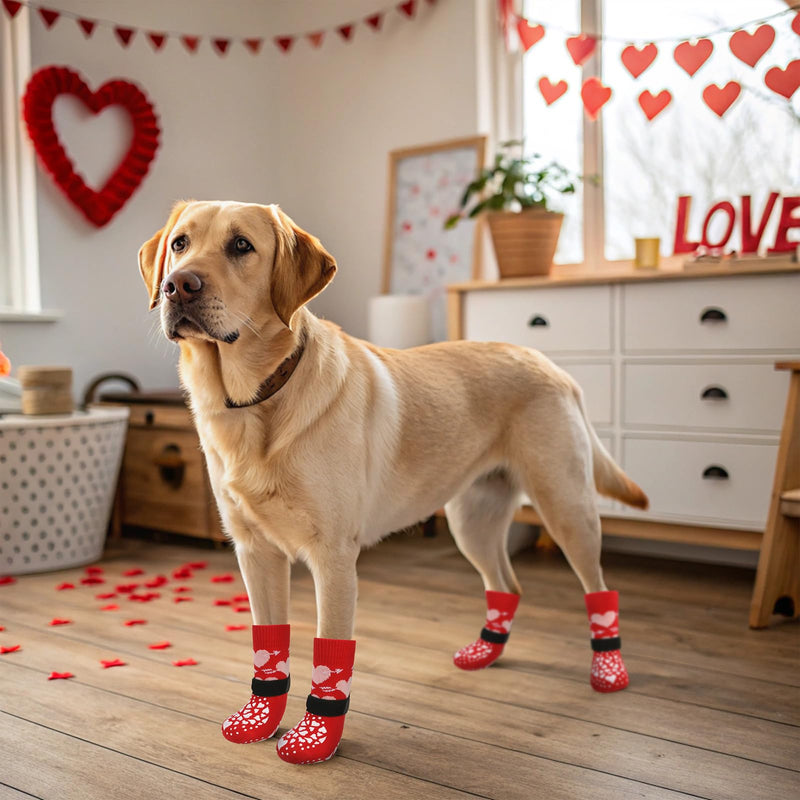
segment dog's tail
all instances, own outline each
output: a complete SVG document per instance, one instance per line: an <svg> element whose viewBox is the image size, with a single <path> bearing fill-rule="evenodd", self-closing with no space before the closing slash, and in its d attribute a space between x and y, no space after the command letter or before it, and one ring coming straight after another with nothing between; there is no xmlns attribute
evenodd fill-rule
<svg viewBox="0 0 800 800"><path fill-rule="evenodd" d="M616 463L603 445L588 418L584 404L582 391L577 387L576 395L579 407L591 442L593 459L593 470L595 486L600 494L616 499L626 504L643 510L648 508L649 504L648 497L638 485L630 479Z"/></svg>

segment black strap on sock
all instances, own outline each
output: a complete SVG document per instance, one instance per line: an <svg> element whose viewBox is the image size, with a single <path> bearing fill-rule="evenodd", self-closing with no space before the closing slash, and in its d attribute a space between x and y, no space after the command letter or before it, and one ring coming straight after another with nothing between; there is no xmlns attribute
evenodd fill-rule
<svg viewBox="0 0 800 800"><path fill-rule="evenodd" d="M284 679L272 680L263 680L253 677L251 685L251 690L253 695L261 697L271 697L285 694L289 691L290 685L290 676Z"/></svg>
<svg viewBox="0 0 800 800"><path fill-rule="evenodd" d="M602 638L595 638L591 639L591 649L595 652L606 652L621 649L621 640L619 636L616 637Z"/></svg>
<svg viewBox="0 0 800 800"><path fill-rule="evenodd" d="M313 695L309 694L306 703L306 709L308 712L318 716L331 717L341 716L348 712L350 697L343 700L332 700L319 698Z"/></svg>
<svg viewBox="0 0 800 800"><path fill-rule="evenodd" d="M509 638L509 633L500 633L484 627L481 632L480 639L490 643L501 644L505 644Z"/></svg>

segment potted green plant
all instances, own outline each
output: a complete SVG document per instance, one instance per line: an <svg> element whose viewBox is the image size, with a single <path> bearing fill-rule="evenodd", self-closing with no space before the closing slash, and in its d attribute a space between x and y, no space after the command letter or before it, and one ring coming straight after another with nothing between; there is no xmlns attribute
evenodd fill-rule
<svg viewBox="0 0 800 800"><path fill-rule="evenodd" d="M482 213L486 213L496 255L501 278L548 274L551 269L564 214L550 210L550 204L555 196L574 193L578 177L557 162L547 162L539 155L514 155L514 151L521 150L522 142L510 141L502 143L492 165L481 170L476 179L466 187L460 203L461 211L450 216L445 223L445 228L453 228L461 218L473 218ZM477 201L466 211L473 198Z"/></svg>

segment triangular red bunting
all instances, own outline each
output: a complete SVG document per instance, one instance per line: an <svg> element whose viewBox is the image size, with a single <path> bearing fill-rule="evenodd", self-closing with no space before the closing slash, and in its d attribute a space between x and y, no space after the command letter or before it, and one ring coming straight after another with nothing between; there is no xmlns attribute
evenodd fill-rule
<svg viewBox="0 0 800 800"><path fill-rule="evenodd" d="M93 33L97 23L95 21L83 18L79 18L77 22L87 38L91 36Z"/></svg>
<svg viewBox="0 0 800 800"><path fill-rule="evenodd" d="M380 30L383 19L383 13L377 13L365 18L365 22L376 31ZM800 15L797 16L800 18Z"/></svg>
<svg viewBox="0 0 800 800"><path fill-rule="evenodd" d="M414 14L416 4L416 0L406 0L406 2L402 2L397 5L397 9L408 17L411 18Z"/></svg>
<svg viewBox="0 0 800 800"><path fill-rule="evenodd" d="M353 25L352 24L348 25L341 25L336 29L342 37L346 42L350 40L353 35Z"/></svg>
<svg viewBox="0 0 800 800"><path fill-rule="evenodd" d="M167 38L166 34L162 33L151 32L149 31L146 35L149 40L156 51L161 50Z"/></svg>
<svg viewBox="0 0 800 800"><path fill-rule="evenodd" d="M307 34L307 38L313 47L317 48L321 46L324 36L324 32L317 32L313 33Z"/></svg>
<svg viewBox="0 0 800 800"><path fill-rule="evenodd" d="M188 51L192 53L196 52L201 37L185 35L181 37L182 43Z"/></svg>
<svg viewBox="0 0 800 800"><path fill-rule="evenodd" d="M264 39L258 38L249 38L243 40L246 47L254 54L258 54L261 48Z"/></svg>
<svg viewBox="0 0 800 800"><path fill-rule="evenodd" d="M2 0L2 3L10 17L13 18L19 11L23 3L12 0Z"/></svg>
<svg viewBox="0 0 800 800"><path fill-rule="evenodd" d="M51 10L44 8L39 8L38 10L41 18L48 29L52 27L60 16L60 12Z"/></svg>
<svg viewBox="0 0 800 800"><path fill-rule="evenodd" d="M282 37L275 37L275 43L284 53L288 53L292 46L294 42L294 37L290 36L284 36Z"/></svg>
<svg viewBox="0 0 800 800"><path fill-rule="evenodd" d="M115 35L122 45L123 47L127 47L130 43L134 36L136 31L132 28L126 28L118 26L114 28Z"/></svg>
<svg viewBox="0 0 800 800"><path fill-rule="evenodd" d="M225 55L227 51L230 44L230 39L224 38L216 38L212 40L212 44L215 50L221 55Z"/></svg>

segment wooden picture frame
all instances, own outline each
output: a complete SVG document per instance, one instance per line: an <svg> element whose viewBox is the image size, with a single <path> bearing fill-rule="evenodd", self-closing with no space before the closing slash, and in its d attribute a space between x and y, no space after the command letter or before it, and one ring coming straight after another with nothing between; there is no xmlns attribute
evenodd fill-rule
<svg viewBox="0 0 800 800"><path fill-rule="evenodd" d="M396 150L389 153L388 197L384 255L383 293L392 294L422 294L428 297L431 310L431 334L434 341L447 339L445 288L447 284L477 279L480 273L480 224L478 220L461 220L454 229L444 230L444 223L449 215L459 210L460 200L465 188L485 165L487 136L473 136Z"/></svg>

